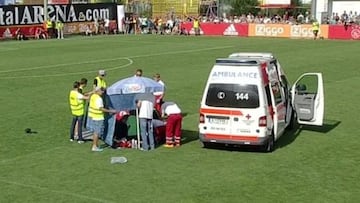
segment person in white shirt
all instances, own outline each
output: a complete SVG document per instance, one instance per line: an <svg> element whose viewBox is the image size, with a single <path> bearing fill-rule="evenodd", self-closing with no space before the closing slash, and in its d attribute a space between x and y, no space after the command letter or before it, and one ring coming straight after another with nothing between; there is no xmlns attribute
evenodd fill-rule
<svg viewBox="0 0 360 203"><path fill-rule="evenodd" d="M95 32L94 32L96 36L99 32L99 22L96 16L94 19L94 24Z"/></svg>
<svg viewBox="0 0 360 203"><path fill-rule="evenodd" d="M158 111L160 115L161 113L161 105L163 102L164 95L164 91L159 91L160 92L154 92L153 94L155 97L155 106L154 106L157 111ZM157 72L154 76L154 80L160 84L164 87L164 89L165 91L165 85L163 81L161 80L159 72L158 74Z"/></svg>
<svg viewBox="0 0 360 203"><path fill-rule="evenodd" d="M151 150L155 149L155 145L153 131L153 106L154 108L153 102L146 100L138 100L137 99L136 104L139 109L139 114L138 114L140 126L140 133L142 140L142 149L147 152L150 148Z"/></svg>
<svg viewBox="0 0 360 203"><path fill-rule="evenodd" d="M88 36L92 36L92 29L91 31L90 25L86 25L85 35Z"/></svg>
<svg viewBox="0 0 360 203"><path fill-rule="evenodd" d="M179 147L181 143L181 137L182 131L181 133L182 123L182 117L181 110L177 104L173 102L165 102L161 105L162 113L162 117L167 116L166 129L166 143L163 147L171 148L175 146L175 147Z"/></svg>
<svg viewBox="0 0 360 203"><path fill-rule="evenodd" d="M109 30L110 22L108 18L105 18L104 23L105 34L109 34Z"/></svg>

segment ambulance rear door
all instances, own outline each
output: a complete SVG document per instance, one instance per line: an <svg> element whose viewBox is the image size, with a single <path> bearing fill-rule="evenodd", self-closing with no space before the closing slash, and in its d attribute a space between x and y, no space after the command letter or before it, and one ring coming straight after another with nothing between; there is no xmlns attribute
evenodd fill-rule
<svg viewBox="0 0 360 203"><path fill-rule="evenodd" d="M323 79L321 73L305 73L299 77L292 87L292 103L297 115L297 120L299 124L310 125L323 126L324 110L324 96Z"/></svg>

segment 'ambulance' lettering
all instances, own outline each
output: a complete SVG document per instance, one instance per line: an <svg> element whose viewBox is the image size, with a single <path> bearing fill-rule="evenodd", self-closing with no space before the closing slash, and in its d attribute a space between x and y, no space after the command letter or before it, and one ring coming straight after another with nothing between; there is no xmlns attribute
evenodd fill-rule
<svg viewBox="0 0 360 203"><path fill-rule="evenodd" d="M238 77L239 78L249 78L256 79L258 76L259 75L255 72L235 72L223 71L219 71L217 72L213 72L212 77L217 77L221 78L225 77L234 78Z"/></svg>

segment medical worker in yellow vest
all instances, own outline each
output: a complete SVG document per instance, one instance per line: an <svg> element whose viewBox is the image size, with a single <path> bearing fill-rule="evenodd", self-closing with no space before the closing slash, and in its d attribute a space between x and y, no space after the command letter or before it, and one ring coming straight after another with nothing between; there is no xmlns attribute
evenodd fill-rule
<svg viewBox="0 0 360 203"><path fill-rule="evenodd" d="M106 84L105 78L106 74L105 70L100 70L98 71L98 75L99 76L95 77L93 85L94 89L97 87L100 87L106 89L107 85Z"/></svg>
<svg viewBox="0 0 360 203"><path fill-rule="evenodd" d="M193 28L196 36L199 36L200 34L200 23L198 19L199 18L195 18L194 20L193 18Z"/></svg>
<svg viewBox="0 0 360 203"><path fill-rule="evenodd" d="M52 37L54 33L54 32L51 19L48 17L48 19L46 21L46 30L48 37L48 38L52 38Z"/></svg>
<svg viewBox="0 0 360 203"><path fill-rule="evenodd" d="M83 100L89 99L89 97L84 95L79 92L80 83L76 81L73 85L73 89L70 91L69 98L70 107L72 115L73 116L71 125L70 130L70 141L72 142L74 141L74 137L76 126L77 124L78 128L77 126L78 143L80 144L84 142L82 135L82 125L84 113L84 105L85 101Z"/></svg>
<svg viewBox="0 0 360 203"><path fill-rule="evenodd" d="M320 26L318 21L315 19L312 24L312 29L314 37L314 40L316 40L318 35L319 29Z"/></svg>
<svg viewBox="0 0 360 203"><path fill-rule="evenodd" d="M64 39L64 24L59 20L56 21L57 38L58 39Z"/></svg>
<svg viewBox="0 0 360 203"><path fill-rule="evenodd" d="M91 131L93 131L93 138L92 151L97 152L103 151L103 149L98 147L99 137L103 135L104 125L104 113L118 113L118 111L112 109L108 109L104 108L104 103L102 97L104 93L105 89L100 87L96 87L94 91L95 91L95 93L91 95L89 103L88 115L89 119L89 126Z"/></svg>

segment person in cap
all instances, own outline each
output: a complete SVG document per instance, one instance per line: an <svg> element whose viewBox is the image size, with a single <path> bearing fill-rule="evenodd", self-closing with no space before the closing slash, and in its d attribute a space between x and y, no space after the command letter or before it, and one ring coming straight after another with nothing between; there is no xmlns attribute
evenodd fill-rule
<svg viewBox="0 0 360 203"><path fill-rule="evenodd" d="M82 133L82 124L84 115L84 111L85 107L84 104L86 99L89 99L89 97L84 95L79 92L80 83L76 81L73 85L73 89L70 92L69 96L69 100L71 112L73 117L70 129L70 141L74 141L75 130L77 133L78 139L78 143L80 144L84 142L83 140Z"/></svg>
<svg viewBox="0 0 360 203"><path fill-rule="evenodd" d="M107 86L106 83L105 78L106 74L105 70L99 70L98 73L97 77L95 77L93 86L95 90L96 87L104 88L105 90Z"/></svg>
<svg viewBox="0 0 360 203"><path fill-rule="evenodd" d="M163 117L167 116L166 129L166 143L163 147L170 148L174 147L179 147L181 143L181 137L182 131L181 133L182 123L182 117L181 110L177 104L173 102L164 102L161 107L162 109L162 117Z"/></svg>
<svg viewBox="0 0 360 203"><path fill-rule="evenodd" d="M88 115L90 124L89 125L91 131L93 131L93 138L92 151L99 152L99 151L103 151L103 149L99 148L98 144L99 140L99 137L102 136L104 128L104 113L117 113L117 111L113 109L108 109L104 107L104 103L102 98L103 92L104 94L105 89L101 87L96 87L94 91L95 91L95 93L91 95L89 104Z"/></svg>

